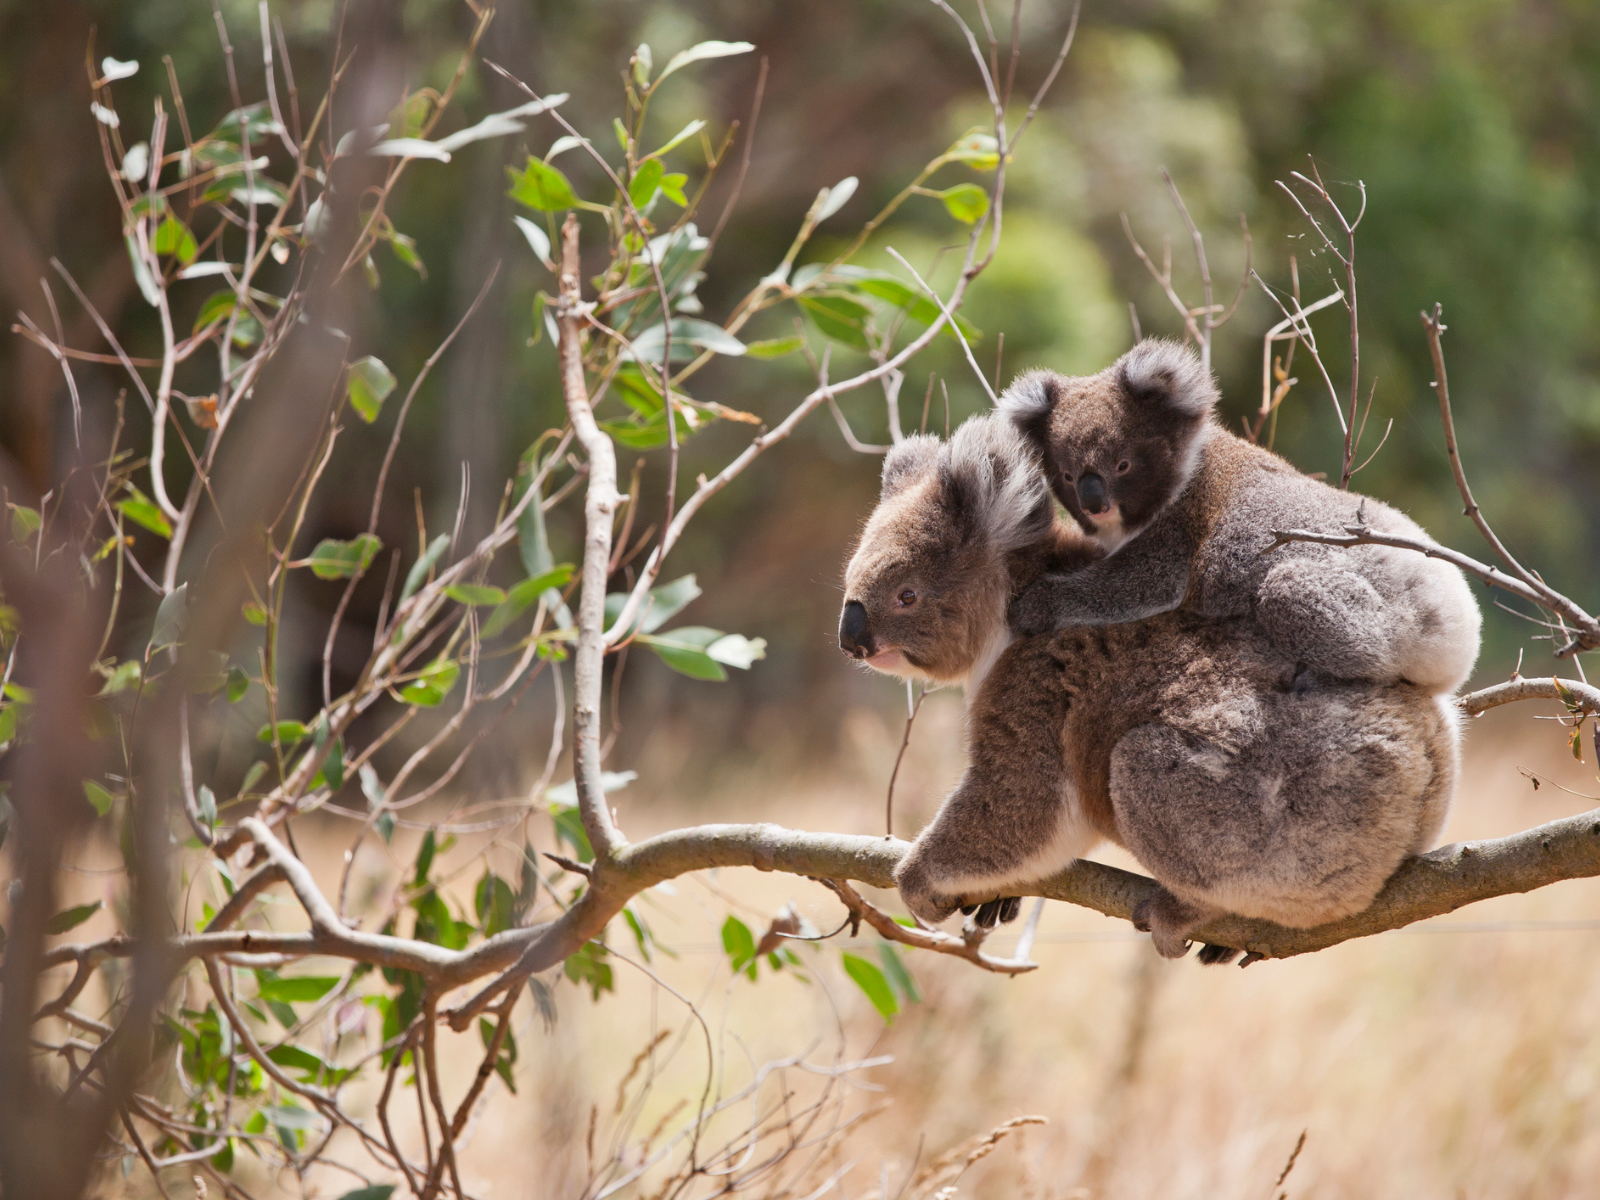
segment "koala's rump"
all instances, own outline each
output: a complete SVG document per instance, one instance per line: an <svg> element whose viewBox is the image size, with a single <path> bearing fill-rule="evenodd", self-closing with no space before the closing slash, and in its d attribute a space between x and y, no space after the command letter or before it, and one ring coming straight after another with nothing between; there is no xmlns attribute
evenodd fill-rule
<svg viewBox="0 0 1600 1200"><path fill-rule="evenodd" d="M1168 722L1151 722L1129 731L1111 754L1109 785L1114 813L1127 848L1174 894L1185 900L1297 927L1318 925L1365 909L1404 857L1427 848L1438 830L1455 783L1454 733L1441 705L1415 688L1350 685L1263 694L1258 700L1263 724L1256 736L1224 743Z"/></svg>
<svg viewBox="0 0 1600 1200"><path fill-rule="evenodd" d="M1403 858L1430 847L1447 810L1456 779L1456 732L1451 705L1409 685L1318 684L1303 692L1292 689L1297 665L1272 646L1255 622L1176 612L1125 625L1071 628L1055 635L1049 647L1065 697L1061 748L1084 816L1100 835L1126 848L1179 898L1297 927L1319 924L1365 908Z"/></svg>

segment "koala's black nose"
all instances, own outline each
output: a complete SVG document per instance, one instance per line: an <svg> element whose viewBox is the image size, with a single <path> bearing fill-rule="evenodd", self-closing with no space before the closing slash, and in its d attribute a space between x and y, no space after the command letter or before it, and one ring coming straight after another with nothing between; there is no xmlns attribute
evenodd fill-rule
<svg viewBox="0 0 1600 1200"><path fill-rule="evenodd" d="M1081 506L1088 514L1097 515L1107 512L1110 507L1109 497L1103 478L1096 474L1091 473L1082 475L1077 480L1076 489Z"/></svg>
<svg viewBox="0 0 1600 1200"><path fill-rule="evenodd" d="M872 652L871 634L865 607L858 601L849 601L844 605L839 628L839 643L842 650L851 656L862 659L870 657Z"/></svg>

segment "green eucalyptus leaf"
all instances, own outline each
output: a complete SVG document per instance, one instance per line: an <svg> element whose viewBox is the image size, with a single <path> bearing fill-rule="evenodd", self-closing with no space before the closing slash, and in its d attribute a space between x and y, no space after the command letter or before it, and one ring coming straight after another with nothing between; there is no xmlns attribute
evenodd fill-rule
<svg viewBox="0 0 1600 1200"><path fill-rule="evenodd" d="M709 647L724 640L726 636L720 631L704 627L680 627L664 634L638 634L636 640L646 645L673 669L693 678L709 681L723 681L728 677L720 662L709 653Z"/></svg>
<svg viewBox="0 0 1600 1200"><path fill-rule="evenodd" d="M506 169L512 185L508 193L512 199L528 207L541 211L559 211L576 207L578 200L566 176L556 167L530 156L526 167L521 173L510 167Z"/></svg>
<svg viewBox="0 0 1600 1200"><path fill-rule="evenodd" d="M305 739L309 732L308 728L303 722L290 720L262 725L256 735L257 740L270 745L275 739L281 745L287 746L295 744Z"/></svg>
<svg viewBox="0 0 1600 1200"><path fill-rule="evenodd" d="M185 265L193 262L198 252L197 242L192 233L185 224L169 213L158 228L153 241L153 249L158 254L174 255Z"/></svg>
<svg viewBox="0 0 1600 1200"><path fill-rule="evenodd" d="M842 956L844 969L886 1021L892 1020L899 1009L898 1001L879 967L860 957L844 952Z"/></svg>
<svg viewBox="0 0 1600 1200"><path fill-rule="evenodd" d="M398 603L402 603L420 588L430 572L443 555L448 547L450 539L448 535L440 534L432 541L408 573Z"/></svg>
<svg viewBox="0 0 1600 1200"><path fill-rule="evenodd" d="M984 216L988 209L989 199L987 192L976 184L965 183L953 186L938 193L949 213L958 220L966 224L974 224Z"/></svg>
<svg viewBox="0 0 1600 1200"><path fill-rule="evenodd" d="M767 359L782 357L799 350L806 344L804 338L797 335L745 343L745 347L748 358Z"/></svg>
<svg viewBox="0 0 1600 1200"><path fill-rule="evenodd" d="M752 932L747 925L734 915L728 915L721 929L721 941L732 970L737 973L755 958L757 944Z"/></svg>
<svg viewBox="0 0 1600 1200"><path fill-rule="evenodd" d="M390 1184L377 1184L356 1189L343 1194L338 1200L390 1200L396 1189L396 1185Z"/></svg>
<svg viewBox="0 0 1600 1200"><path fill-rule="evenodd" d="M400 694L406 702L424 707L435 707L442 703L452 689L460 674L459 664L453 661L440 658L426 667L417 679L400 689Z"/></svg>
<svg viewBox="0 0 1600 1200"><path fill-rule="evenodd" d="M672 172L664 175L660 182L660 192L679 207L686 208L689 202L684 190L688 177L684 172ZM680 301L678 305L680 310L686 310L687 301Z"/></svg>
<svg viewBox="0 0 1600 1200"><path fill-rule="evenodd" d="M371 355L350 364L347 378L347 393L351 406L366 423L371 424L376 420L384 400L396 387L396 378L381 360Z"/></svg>
<svg viewBox="0 0 1600 1200"><path fill-rule="evenodd" d="M127 484L128 497L118 502L117 508L126 518L164 538L171 538L172 528L167 518L153 501L131 484ZM16 515L14 511L13 516L13 533L16 528Z"/></svg>
<svg viewBox="0 0 1600 1200"><path fill-rule="evenodd" d="M98 695L104 697L119 694L140 681L142 669L138 660L131 659L118 664L107 679Z"/></svg>
<svg viewBox="0 0 1600 1200"><path fill-rule="evenodd" d="M513 912L517 898L505 880L487 871L476 886L474 897L474 907L484 936L490 936L512 927L514 923Z"/></svg>
<svg viewBox="0 0 1600 1200"><path fill-rule="evenodd" d="M187 581L165 595L158 607L149 646L152 651L177 644L182 640L188 621Z"/></svg>
<svg viewBox="0 0 1600 1200"><path fill-rule="evenodd" d="M505 629L535 603L541 594L549 590L563 587L569 582L574 570L573 564L561 564L544 574L521 582L505 593L505 597L497 606L482 629L480 636L486 638L495 636Z"/></svg>
<svg viewBox="0 0 1600 1200"><path fill-rule="evenodd" d="M286 977L258 978L259 993L262 999L288 1003L306 1003L318 1001L341 981L337 977L293 976Z"/></svg>
<svg viewBox="0 0 1600 1200"><path fill-rule="evenodd" d="M726 356L743 356L746 352L746 345L714 323L696 318L678 317L671 322L671 334L674 360L691 357L695 350L709 350ZM666 344L666 328L658 323L641 332L633 339L631 355L637 361L659 362Z"/></svg>
<svg viewBox="0 0 1600 1200"><path fill-rule="evenodd" d="M26 544L34 534L38 532L42 524L41 514L35 509L24 506L11 504L11 528L13 540L20 544Z"/></svg>
<svg viewBox="0 0 1600 1200"><path fill-rule="evenodd" d="M633 627L636 632L651 633L702 594L694 574L689 574L653 589L649 592ZM605 602L605 619L608 626L614 623L620 615L627 598L627 593L609 593Z"/></svg>
<svg viewBox="0 0 1600 1200"><path fill-rule="evenodd" d="M921 1003L921 995L909 970L906 966L894 944L883 940L879 945L879 952L883 965L885 975L900 999L907 1004Z"/></svg>
<svg viewBox="0 0 1600 1200"><path fill-rule="evenodd" d="M628 187L629 198L636 209L644 209L654 197L664 173L664 164L657 158L647 158L644 162L640 163Z"/></svg>
<svg viewBox="0 0 1600 1200"><path fill-rule="evenodd" d="M366 570L382 547L381 539L369 534L362 534L351 540L325 539L318 543L305 563L318 578L328 580L348 577Z"/></svg>
<svg viewBox="0 0 1600 1200"><path fill-rule="evenodd" d="M86 797L98 816L104 816L110 811L114 799L110 792L99 784L93 781L85 781L83 787Z"/></svg>
<svg viewBox="0 0 1600 1200"><path fill-rule="evenodd" d="M445 595L456 602L469 607L496 605L500 604L506 600L506 592L501 588L487 585L462 583L449 586L445 590Z"/></svg>
<svg viewBox="0 0 1600 1200"><path fill-rule="evenodd" d="M675 55L668 63L654 83L658 85L669 76L683 67L698 61L747 53L755 49L754 44L743 41L733 42L710 40L691 47Z"/></svg>
<svg viewBox="0 0 1600 1200"><path fill-rule="evenodd" d="M102 907L102 902L97 900L88 904L76 906L59 912L48 920L45 927L48 934L61 934L69 931L87 920Z"/></svg>
<svg viewBox="0 0 1600 1200"><path fill-rule="evenodd" d="M975 130L965 135L950 147L946 154L948 159L961 162L976 170L987 171L996 169L999 164L998 142L993 135Z"/></svg>
<svg viewBox="0 0 1600 1200"><path fill-rule="evenodd" d="M864 351L871 349L866 331L871 318L871 311L865 304L846 296L836 294L800 295L797 302L823 335L836 342Z"/></svg>

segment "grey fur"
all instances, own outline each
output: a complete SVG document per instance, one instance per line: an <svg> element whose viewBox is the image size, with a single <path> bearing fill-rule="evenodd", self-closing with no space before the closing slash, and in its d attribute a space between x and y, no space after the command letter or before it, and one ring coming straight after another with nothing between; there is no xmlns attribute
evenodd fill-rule
<svg viewBox="0 0 1600 1200"><path fill-rule="evenodd" d="M1178 343L1166 339L1150 338L1142 341L1118 361L1123 389L1131 396L1163 401L1188 416L1201 416L1211 412L1220 398L1214 382L1198 358Z"/></svg>
<svg viewBox="0 0 1600 1200"><path fill-rule="evenodd" d="M1428 541L1427 533L1402 513L1378 501L1332 488L1225 431L1209 414L1217 393L1194 355L1173 343L1147 340L1099 375L1073 378L1034 373L1019 380L1000 406L1044 456L1047 478L1073 518L1107 544L1109 558L1082 571L1041 577L1011 608L1012 623L1021 632L1041 632L1074 624L1123 622L1179 608L1215 617L1254 615L1284 651L1330 679L1412 683L1436 694L1450 694L1467 679L1477 656L1481 618L1469 584L1455 567L1412 551L1373 546L1344 549L1296 542L1264 555L1275 528L1338 532L1360 519L1379 531ZM1080 506L1071 477L1089 472L1105 477L1116 505L1109 514L1091 515ZM1131 460L1135 469L1119 475L1117 465Z"/></svg>
<svg viewBox="0 0 1600 1200"><path fill-rule="evenodd" d="M931 435L918 435L905 438L890 449L885 458L881 476L881 490L883 495L891 494L919 476L923 468L936 457L941 446L940 439Z"/></svg>
<svg viewBox="0 0 1600 1200"><path fill-rule="evenodd" d="M1015 641L995 658L986 638L955 632L1001 628L1005 595L1059 552L1061 528L1004 556L990 553L952 571L948 551L972 512L993 512L1008 492L1006 436L967 430L995 418L977 418L948 446L881 502L846 573L846 604L864 607L864 630L878 654L896 651L939 663L938 679L965 678L969 696L968 770L895 873L903 901L920 918L935 923L963 906L993 901L1066 868L1104 837L1126 846L1165 889L1136 915L1164 955L1182 954L1189 933L1221 910L1306 928L1364 909L1403 857L1429 848L1443 823L1458 770L1454 707L1413 686L1303 681L1296 660L1272 643L1253 620L1172 612L1134 623L1076 627ZM891 612L908 563L944 578L936 605ZM966 499L959 510L937 502L949 488ZM910 666L896 673L931 676Z"/></svg>

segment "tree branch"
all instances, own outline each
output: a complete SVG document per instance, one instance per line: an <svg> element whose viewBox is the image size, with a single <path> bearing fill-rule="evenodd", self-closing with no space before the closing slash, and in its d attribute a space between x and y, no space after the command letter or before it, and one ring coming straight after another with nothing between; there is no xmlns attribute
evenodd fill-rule
<svg viewBox="0 0 1600 1200"><path fill-rule="evenodd" d="M1017 975L1036 970L1039 964L1026 960L1025 954L1009 960L996 959L982 953L982 945L989 931L968 924L959 937L934 929L903 926L882 910L868 902L844 880L826 880L827 886L837 894L850 913L853 923L864 921L885 939L915 948L958 957L982 969L1004 975Z"/></svg>
<svg viewBox="0 0 1600 1200"><path fill-rule="evenodd" d="M614 516L620 499L616 490L615 448L595 420L586 388L581 341L583 322L578 222L575 214L569 213L562 227L562 259L557 310L560 333L559 354L564 401L575 432L588 457L590 466L585 505L586 534L578 615L578 639L574 659L574 775L581 817L598 861L604 863L625 844L612 820L602 784L599 725L604 654L604 604Z"/></svg>

